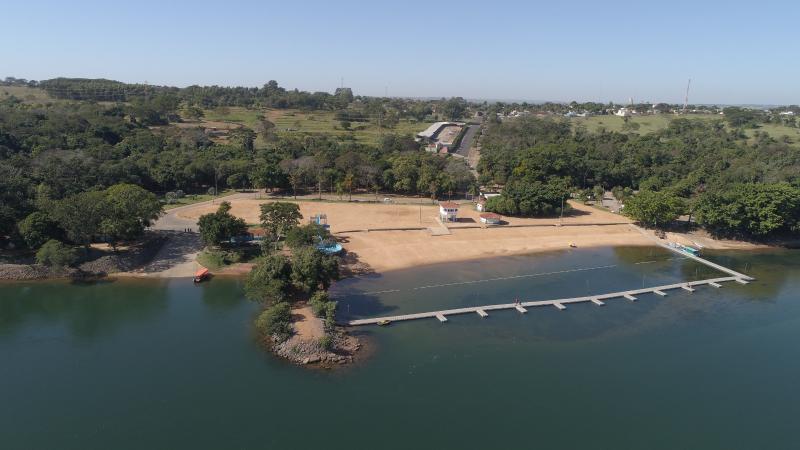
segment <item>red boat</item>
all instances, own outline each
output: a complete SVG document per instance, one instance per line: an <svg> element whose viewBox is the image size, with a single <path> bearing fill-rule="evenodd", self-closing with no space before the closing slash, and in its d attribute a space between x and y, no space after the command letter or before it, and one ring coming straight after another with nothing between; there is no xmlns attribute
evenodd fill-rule
<svg viewBox="0 0 800 450"><path fill-rule="evenodd" d="M195 274L194 279L194 283L198 283L208 278L209 274L209 270L206 268L200 268Z"/></svg>

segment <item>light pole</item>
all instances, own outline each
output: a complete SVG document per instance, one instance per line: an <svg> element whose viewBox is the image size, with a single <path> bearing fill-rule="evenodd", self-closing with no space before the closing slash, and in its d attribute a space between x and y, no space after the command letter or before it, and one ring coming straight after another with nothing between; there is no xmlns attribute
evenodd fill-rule
<svg viewBox="0 0 800 450"><path fill-rule="evenodd" d="M219 168L215 167L215 182L214 195L212 199L212 204L215 204L216 197L218 196L218 169Z"/></svg>

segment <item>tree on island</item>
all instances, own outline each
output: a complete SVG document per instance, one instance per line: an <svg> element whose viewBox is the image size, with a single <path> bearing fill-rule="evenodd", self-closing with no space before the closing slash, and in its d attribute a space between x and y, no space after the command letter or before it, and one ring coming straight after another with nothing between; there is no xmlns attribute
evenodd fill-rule
<svg viewBox="0 0 800 450"><path fill-rule="evenodd" d="M249 273L245 285L245 295L251 300L271 304L285 300L287 296L287 289L289 285L289 279L291 272L291 268L287 259L284 255L278 253L274 253L259 260Z"/></svg>
<svg viewBox="0 0 800 450"><path fill-rule="evenodd" d="M272 202L261 205L260 219L262 227L274 237L276 241L285 236L293 228L297 226L303 217L297 204L288 202Z"/></svg>
<svg viewBox="0 0 800 450"><path fill-rule="evenodd" d="M321 288L326 289L330 286L331 282L339 278L338 260L334 257L323 254L313 247L306 246L293 250L291 261L291 280L294 286L299 290L305 292L313 292Z"/></svg>
<svg viewBox="0 0 800 450"><path fill-rule="evenodd" d="M247 232L247 226L244 219L233 216L230 212L231 206L229 202L223 201L216 212L203 215L199 218L198 223L201 238L206 245L215 246L225 241L229 241L232 237L242 235Z"/></svg>
<svg viewBox="0 0 800 450"><path fill-rule="evenodd" d="M665 226L677 219L679 215L683 213L684 209L684 204L681 198L674 194L666 191L642 191L637 194L629 198L625 203L624 214L637 221L656 228Z"/></svg>
<svg viewBox="0 0 800 450"><path fill-rule="evenodd" d="M295 226L288 231L285 237L285 244L293 249L317 244L319 239L325 240L329 239L331 235L329 231L324 227L315 223L311 223L301 226Z"/></svg>

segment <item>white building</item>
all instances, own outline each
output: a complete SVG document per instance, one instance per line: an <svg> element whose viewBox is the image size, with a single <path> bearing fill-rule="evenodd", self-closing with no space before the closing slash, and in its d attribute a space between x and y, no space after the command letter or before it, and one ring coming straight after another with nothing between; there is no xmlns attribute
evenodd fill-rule
<svg viewBox="0 0 800 450"><path fill-rule="evenodd" d="M480 197L477 201L476 206L476 210L480 212L484 212L485 210L486 204L486 200L484 197Z"/></svg>
<svg viewBox="0 0 800 450"><path fill-rule="evenodd" d="M497 214L493 213L482 213L484 214L480 214L480 219L481 223L489 225L496 225L500 223L501 216Z"/></svg>
<svg viewBox="0 0 800 450"><path fill-rule="evenodd" d="M445 222L448 221L452 222L457 221L458 204L453 202L439 202L440 210L440 216L441 220Z"/></svg>
<svg viewBox="0 0 800 450"><path fill-rule="evenodd" d="M616 116L625 117L629 117L633 115L632 111L627 108L623 107L614 113Z"/></svg>

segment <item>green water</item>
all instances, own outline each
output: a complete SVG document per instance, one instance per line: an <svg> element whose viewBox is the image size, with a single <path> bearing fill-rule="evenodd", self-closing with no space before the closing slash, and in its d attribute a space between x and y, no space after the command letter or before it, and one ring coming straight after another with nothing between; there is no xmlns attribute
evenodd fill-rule
<svg viewBox="0 0 800 450"><path fill-rule="evenodd" d="M523 316L514 311L495 312L486 320L474 315L452 317L446 325L430 320L363 329L374 355L358 365L338 371L314 371L289 365L263 352L253 339L250 323L257 307L242 298L240 281L219 278L197 287L186 281L120 281L86 285L48 283L0 285L0 447L4 449L325 449L532 448L597 449L797 449L800 391L800 251L777 251L766 253L718 253L709 258L758 277L750 286L727 283L720 289L704 286L692 294L672 290L667 298L644 295L636 302L609 300L603 308L588 304L570 305L566 311L536 307ZM345 315L360 317L472 305L597 293L716 276L716 272L656 249L597 249L436 266L341 282L334 287Z"/></svg>

